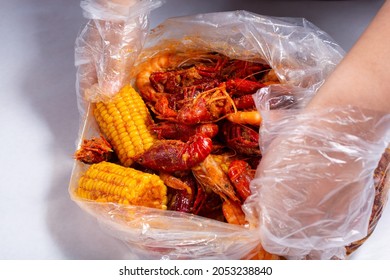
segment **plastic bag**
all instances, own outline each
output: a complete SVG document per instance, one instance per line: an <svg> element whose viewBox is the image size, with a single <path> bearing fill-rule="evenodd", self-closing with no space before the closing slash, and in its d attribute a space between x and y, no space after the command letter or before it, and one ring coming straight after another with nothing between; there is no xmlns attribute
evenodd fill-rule
<svg viewBox="0 0 390 280"><path fill-rule="evenodd" d="M248 218L253 224L258 223L262 244L266 250L276 254L295 259L307 258L318 259L346 258L350 246L355 247L354 242L365 238L372 233L387 199L388 183L384 182L389 164L390 150L385 151L390 141L390 115L351 107L318 109L314 112L305 110L305 104L313 94L299 88L282 88L278 86L271 86L256 94L255 100L264 120L261 130L261 147L264 156L258 168L256 177L251 183L251 189L254 195L246 200L244 207ZM270 103L275 104L275 100L282 100L286 105L276 110L269 110ZM384 162L377 165L383 155Z"/></svg>
<svg viewBox="0 0 390 280"><path fill-rule="evenodd" d="M77 37L75 45L75 65L77 68L77 79L76 83L78 98L78 105L81 116L85 115L85 111L88 106L88 102L92 102L100 100L106 97L112 97L123 85L128 83L130 79L129 74L129 69L134 63L142 48L147 34L149 23L149 12L161 5L161 1L149 0L85 0L80 2L84 12L84 16L89 20L84 28Z"/></svg>
<svg viewBox="0 0 390 280"><path fill-rule="evenodd" d="M306 20L299 18L278 18L258 15L244 11L240 11L204 14L168 19L147 35L147 12L159 5L158 1L137 1L130 14L120 13L118 17L115 10L104 6L95 5L97 1L83 1L88 17L93 19L87 25L76 41L76 60L78 84L78 94L81 114L84 120L79 140L100 134L88 108L89 102L108 98L127 82L135 83L133 78L142 62L146 61L153 55L166 49L173 50L199 49L219 52L233 58L248 59L255 57L264 59L275 71L278 77L286 87L294 87L314 94L342 58L344 54L343 50L326 34ZM110 203L97 203L79 199L73 195L79 178L86 168L84 164L76 161L69 188L72 199L97 219L107 232L125 242L131 250L142 258L199 259L234 259L249 258L255 256L261 246L261 236L257 227L256 215L251 216L251 227L242 227L183 213L159 210L135 206L126 206ZM92 46L87 35L91 33L98 38ZM112 31L115 36L114 44L104 44L110 41ZM250 202L255 203L255 194Z"/></svg>

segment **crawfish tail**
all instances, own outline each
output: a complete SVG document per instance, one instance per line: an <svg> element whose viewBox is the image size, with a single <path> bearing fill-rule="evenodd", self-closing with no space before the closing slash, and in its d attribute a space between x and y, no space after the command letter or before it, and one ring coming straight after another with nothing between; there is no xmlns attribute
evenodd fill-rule
<svg viewBox="0 0 390 280"><path fill-rule="evenodd" d="M195 197L196 192L197 194L197 185L194 177L190 174L179 178L175 178L174 181L179 180L180 182L177 186L175 181L173 182L176 186L172 186L170 179L167 184L163 178L165 184L169 187L169 190L172 195L171 201L169 202L168 209L171 210L183 212L191 212L193 208ZM184 188L181 186L185 186ZM160 177L161 179L161 172ZM171 176L173 175L168 175Z"/></svg>
<svg viewBox="0 0 390 280"><path fill-rule="evenodd" d="M239 154L249 156L260 156L261 152L259 146L259 134L253 129L247 126L241 124L226 122L222 127L221 131L221 135L226 143L228 147L232 148L234 150Z"/></svg>
<svg viewBox="0 0 390 280"><path fill-rule="evenodd" d="M200 134L196 134L189 139L186 143L179 140L163 140L156 142L153 146L140 156L137 158L137 162L143 166L158 171L172 172L188 170L197 165L201 162L208 156L212 149L212 141L211 139Z"/></svg>
<svg viewBox="0 0 390 280"><path fill-rule="evenodd" d="M228 172L228 176L230 180L234 186L239 196L241 197L242 201L245 201L246 199L251 193L249 186L250 186L250 182L254 177L254 171L248 163L242 160L235 160L230 163Z"/></svg>

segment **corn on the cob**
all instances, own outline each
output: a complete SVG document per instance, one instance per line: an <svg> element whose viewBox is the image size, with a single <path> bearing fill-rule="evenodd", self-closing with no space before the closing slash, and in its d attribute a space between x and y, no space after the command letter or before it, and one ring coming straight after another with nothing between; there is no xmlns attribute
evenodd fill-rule
<svg viewBox="0 0 390 280"><path fill-rule="evenodd" d="M148 149L154 142L156 138L147 128L153 122L146 105L139 94L130 86L124 86L109 102L97 102L94 111L94 115L101 130L105 135L117 154L118 158L122 165L129 166L133 163L133 158Z"/></svg>
<svg viewBox="0 0 390 280"><path fill-rule="evenodd" d="M126 204L150 207L166 210L167 196L167 188L158 175L146 173L129 167L124 167L113 163L105 162L101 162L96 164L91 165L87 171L83 174L79 180L78 188L76 190L76 195L82 198L99 202L112 202L122 204Z"/></svg>

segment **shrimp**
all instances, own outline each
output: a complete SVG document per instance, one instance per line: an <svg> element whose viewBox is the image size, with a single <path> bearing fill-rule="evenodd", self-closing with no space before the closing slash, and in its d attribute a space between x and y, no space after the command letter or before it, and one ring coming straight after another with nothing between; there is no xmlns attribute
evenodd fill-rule
<svg viewBox="0 0 390 280"><path fill-rule="evenodd" d="M235 192L234 187L231 183L227 175L223 170L220 164L214 159L214 155L209 154L200 164L192 168L192 172L199 183L207 190L211 190L220 196L224 200L229 199L234 202L240 202L240 200L237 196Z"/></svg>

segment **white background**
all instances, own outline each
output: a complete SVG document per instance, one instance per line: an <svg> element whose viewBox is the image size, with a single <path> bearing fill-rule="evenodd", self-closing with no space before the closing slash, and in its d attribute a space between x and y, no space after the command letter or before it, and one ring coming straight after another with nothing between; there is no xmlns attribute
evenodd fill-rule
<svg viewBox="0 0 390 280"><path fill-rule="evenodd" d="M70 200L67 189L73 163L72 158L78 136L79 114L76 103L74 55L74 40L85 22L78 0L3 0L0 9L0 95L1 99L0 120L0 259L125 259L134 257L122 243L104 233L96 221ZM246 10L264 15L298 17L304 17L331 35L347 52L376 13L383 1L288 1L204 0L167 0L165 5L151 14L151 27L155 26L168 17L200 13L230 10ZM390 233L390 207L387 207L373 235L351 258L356 259L390 259L390 247L386 241Z"/></svg>

